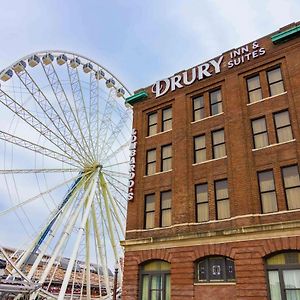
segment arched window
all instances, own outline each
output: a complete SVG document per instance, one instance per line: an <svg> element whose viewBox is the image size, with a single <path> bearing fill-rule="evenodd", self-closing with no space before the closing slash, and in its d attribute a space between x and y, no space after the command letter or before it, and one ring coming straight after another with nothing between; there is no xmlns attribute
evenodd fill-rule
<svg viewBox="0 0 300 300"><path fill-rule="evenodd" d="M170 291L170 286L171 288L170 279L170 263L162 260L153 260L142 265L140 269L140 300L171 300Z"/></svg>
<svg viewBox="0 0 300 300"><path fill-rule="evenodd" d="M266 263L268 279L269 286L270 300L300 300L300 251L291 251L274 255L266 259Z"/></svg>
<svg viewBox="0 0 300 300"><path fill-rule="evenodd" d="M195 281L198 282L235 282L235 273L234 262L232 259L222 256L209 256L196 261L195 268L196 272L195 273Z"/></svg>

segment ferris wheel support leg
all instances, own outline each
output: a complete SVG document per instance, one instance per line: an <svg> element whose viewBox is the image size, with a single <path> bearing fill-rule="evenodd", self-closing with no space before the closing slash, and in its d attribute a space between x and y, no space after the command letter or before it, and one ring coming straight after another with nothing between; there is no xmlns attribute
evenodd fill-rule
<svg viewBox="0 0 300 300"><path fill-rule="evenodd" d="M106 213L108 224L109 235L113 250L115 258L115 264L119 264L116 246L115 239L115 237L112 222L110 211L109 203L108 198L108 190L106 182L104 177L102 173L100 173L100 180L99 184L100 184L104 201Z"/></svg>
<svg viewBox="0 0 300 300"><path fill-rule="evenodd" d="M46 268L40 278L39 283L43 284L51 270L53 264L66 240L69 236L80 213L82 207L85 200L89 195L92 187L90 183L90 182L89 183L86 190L84 194L81 202L80 202L78 207L76 213L74 213L70 221L67 225L66 228L63 233L57 244L51 257ZM81 186L82 186L86 183L82 182ZM94 179L96 175L94 173L93 179ZM87 181L89 181L88 177Z"/></svg>
<svg viewBox="0 0 300 300"><path fill-rule="evenodd" d="M106 262L104 258L104 254L103 247L101 240L97 223L95 208L96 207L92 206L92 218L94 230L95 238L96 238L97 248L99 255L101 263L104 279L105 286L107 293L108 294L110 290L108 269Z"/></svg>
<svg viewBox="0 0 300 300"><path fill-rule="evenodd" d="M90 266L90 228L89 219L88 217L85 227L86 233L85 231L86 253L86 271L87 269L86 276L86 292L87 300L90 300L91 298L91 285ZM93 198L93 195L92 196Z"/></svg>
<svg viewBox="0 0 300 300"><path fill-rule="evenodd" d="M85 211L84 212L77 237L68 266L64 278L58 298L58 300L64 300L64 298L66 291L72 272L76 258L81 239L84 232L85 225L87 221L91 209L92 201L93 203L97 183L98 173L97 176L93 177L93 180L91 184L92 186L88 199Z"/></svg>

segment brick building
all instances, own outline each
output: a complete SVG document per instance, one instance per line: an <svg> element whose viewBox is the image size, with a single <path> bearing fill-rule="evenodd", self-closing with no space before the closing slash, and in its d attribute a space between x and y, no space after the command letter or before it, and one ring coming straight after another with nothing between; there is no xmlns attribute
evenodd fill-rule
<svg viewBox="0 0 300 300"><path fill-rule="evenodd" d="M137 137L136 152L132 153L132 180L128 210L126 239L123 243L125 250L125 266L123 288L123 299L200 300L238 299L273 300L300 300L300 181L299 177L300 137L300 23L287 25L274 33L236 49L232 49L213 59L188 70L182 71L138 92L126 100L133 106L134 116L133 126Z"/></svg>

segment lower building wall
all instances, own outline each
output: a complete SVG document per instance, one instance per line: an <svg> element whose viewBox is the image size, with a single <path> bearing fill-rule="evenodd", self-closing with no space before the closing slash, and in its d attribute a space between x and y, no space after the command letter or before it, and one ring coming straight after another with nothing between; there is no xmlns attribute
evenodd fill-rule
<svg viewBox="0 0 300 300"><path fill-rule="evenodd" d="M281 251L292 250L300 250L300 231L298 236L258 240L235 242L184 247L178 247L163 249L154 249L135 251L125 251L125 258L123 287L123 300L134 300L138 299L139 289L139 265L144 262L154 259L159 259L167 261L171 264L171 300L178 300L188 299L201 300L236 300L268 300L268 292L264 258L270 254ZM232 283L210 284L194 283L194 263L197 259L210 255L217 255L226 256L234 260L235 264L235 270L236 282Z"/></svg>

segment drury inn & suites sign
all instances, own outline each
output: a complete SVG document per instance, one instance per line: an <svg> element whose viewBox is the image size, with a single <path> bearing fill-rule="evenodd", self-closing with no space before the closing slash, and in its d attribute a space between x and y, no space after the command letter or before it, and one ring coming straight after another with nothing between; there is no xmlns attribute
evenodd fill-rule
<svg viewBox="0 0 300 300"><path fill-rule="evenodd" d="M252 43L233 50L228 54L228 58L224 59L223 55L204 63L197 66L188 71L184 71L169 78L167 78L157 81L152 87L152 91L156 96L156 98L161 96L165 94L169 91L174 91L176 90L192 84L196 81L201 81L201 80L212 76L221 72L224 65L229 69L242 64L265 54L266 53L265 48L261 47L256 41ZM224 60L228 62L226 64L222 64Z"/></svg>

